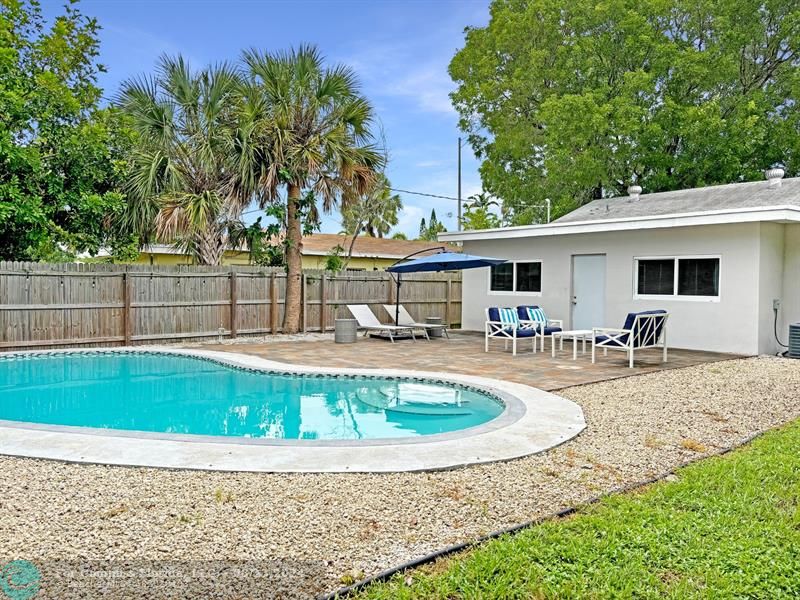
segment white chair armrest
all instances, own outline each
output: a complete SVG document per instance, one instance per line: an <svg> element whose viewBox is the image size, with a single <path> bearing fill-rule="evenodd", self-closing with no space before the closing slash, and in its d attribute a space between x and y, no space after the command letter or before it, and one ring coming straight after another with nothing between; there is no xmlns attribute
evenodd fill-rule
<svg viewBox="0 0 800 600"><path fill-rule="evenodd" d="M500 321L485 321L485 329L488 334L492 334L502 332L507 333L516 329L509 326L509 325Z"/></svg>
<svg viewBox="0 0 800 600"><path fill-rule="evenodd" d="M593 334L601 333L602 334L608 333L609 334L622 334L631 333L631 330L619 328L592 328Z"/></svg>
<svg viewBox="0 0 800 600"><path fill-rule="evenodd" d="M563 328L563 320L557 319L548 319L548 321L547 325L552 326Z"/></svg>

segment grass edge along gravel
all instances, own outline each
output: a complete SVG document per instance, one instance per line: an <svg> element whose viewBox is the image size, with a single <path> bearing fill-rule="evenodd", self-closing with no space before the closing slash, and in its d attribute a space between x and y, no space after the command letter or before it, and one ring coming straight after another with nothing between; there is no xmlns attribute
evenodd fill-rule
<svg viewBox="0 0 800 600"><path fill-rule="evenodd" d="M599 598L622 597L663 598L787 598L800 596L800 421L795 421L723 456L709 458L678 470L677 481L661 482L636 491L605 498L570 517L546 522L512 535L506 535L474 549L392 577L389 581L368 586L357 598L377 600L400 598Z"/></svg>

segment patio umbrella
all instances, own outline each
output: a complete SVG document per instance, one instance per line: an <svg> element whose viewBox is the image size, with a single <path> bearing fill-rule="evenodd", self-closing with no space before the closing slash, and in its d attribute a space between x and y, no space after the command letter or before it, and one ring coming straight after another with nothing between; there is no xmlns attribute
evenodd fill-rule
<svg viewBox="0 0 800 600"><path fill-rule="evenodd" d="M428 249L408 255L388 268L387 271L398 274L395 278L397 288L396 293L396 300L395 323L398 323L399 313L401 277L401 273L428 272L454 270L461 270L493 266L507 262L506 259L498 259L453 252L448 252L442 246L437 253L410 260L407 260L413 256L436 249Z"/></svg>

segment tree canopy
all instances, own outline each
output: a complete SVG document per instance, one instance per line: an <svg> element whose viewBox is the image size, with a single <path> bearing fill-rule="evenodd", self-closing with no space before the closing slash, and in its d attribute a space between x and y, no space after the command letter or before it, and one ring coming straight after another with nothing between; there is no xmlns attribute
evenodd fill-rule
<svg viewBox="0 0 800 600"><path fill-rule="evenodd" d="M163 57L159 60L156 76L131 79L124 83L117 99L117 105L129 119L137 135L130 157L130 174L125 184L128 201L120 219L122 229L135 233L142 241L153 239L167 243L176 242L193 256L199 264L214 265L220 263L233 231L239 232L244 227L240 220L243 210L251 201L252 190L242 185L237 168L239 129L241 121L238 114L241 80L235 68L224 64L193 71L183 57Z"/></svg>
<svg viewBox="0 0 800 600"><path fill-rule="evenodd" d="M95 253L102 245L118 252L135 245L135 240L114 236L108 217L122 209L124 199L119 190L125 169L124 154L130 140L130 133L111 110L98 108L102 91L96 86L96 75L103 68L95 61L98 53L97 22L70 5L47 28L38 3L13 0L0 0L0 258L15 260L68 260L81 252Z"/></svg>
<svg viewBox="0 0 800 600"><path fill-rule="evenodd" d="M316 213L316 201L320 200L323 210L329 211L338 206L344 208L368 191L385 165L385 152L374 143L374 109L362 93L353 69L343 65L328 65L318 49L312 46L302 46L287 52L267 53L256 50L244 51L242 62L247 81L244 87L243 112L247 119L239 137L240 155L238 171L244 186L250 187L262 208L277 202L285 204L285 235L284 242L287 277L283 331L294 334L300 329L301 264L303 221Z"/></svg>
<svg viewBox="0 0 800 600"><path fill-rule="evenodd" d="M391 228L398 224L398 214L403 206L400 196L391 192L389 180L383 175L379 175L368 191L357 198L347 206L342 208L342 225L345 233L355 236L364 233L371 237L383 238L390 232Z"/></svg>
<svg viewBox="0 0 800 600"><path fill-rule="evenodd" d="M428 221L423 217L420 222L419 234L417 239L427 241L437 241L439 233L446 231L446 227L439 221L434 208L432 210Z"/></svg>
<svg viewBox="0 0 800 600"><path fill-rule="evenodd" d="M591 199L623 193L634 180L646 193L762 178L763 168L782 163L790 174L800 173L800 108L795 100L800 94L800 6L796 0L579 0L566 3L549 0L493 0L489 26L467 29L465 46L454 57L448 70L459 87L451 96L473 149L482 160L481 171L484 189L503 200L516 224L543 220L542 200L552 198L556 217Z"/></svg>

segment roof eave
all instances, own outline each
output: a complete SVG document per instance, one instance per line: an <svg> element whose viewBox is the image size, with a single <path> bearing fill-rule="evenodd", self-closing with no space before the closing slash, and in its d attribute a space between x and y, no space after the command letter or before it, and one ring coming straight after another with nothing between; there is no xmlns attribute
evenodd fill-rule
<svg viewBox="0 0 800 600"><path fill-rule="evenodd" d="M764 221L769 222L800 222L800 206L792 205L721 210L616 219L582 221L456 232L451 232L439 234L440 241L468 241L507 238L537 237L645 229L652 229L721 224L727 224Z"/></svg>

